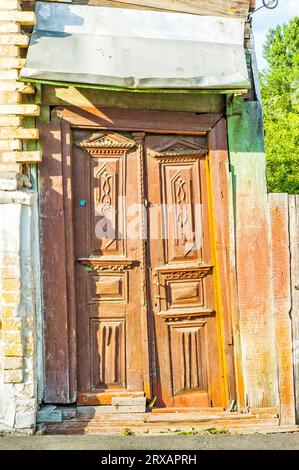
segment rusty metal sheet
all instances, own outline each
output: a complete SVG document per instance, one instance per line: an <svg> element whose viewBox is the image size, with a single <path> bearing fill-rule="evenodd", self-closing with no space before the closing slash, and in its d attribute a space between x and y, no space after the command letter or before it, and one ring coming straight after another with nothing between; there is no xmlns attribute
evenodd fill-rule
<svg viewBox="0 0 299 470"><path fill-rule="evenodd" d="M25 67L21 70L21 77L46 81L79 83L126 88L155 89L170 88L183 89L219 88L248 88L250 84L248 76L243 43L244 37L244 20L236 18L228 18L153 11L134 10L41 2L37 2L36 7L37 22L32 35Z"/></svg>

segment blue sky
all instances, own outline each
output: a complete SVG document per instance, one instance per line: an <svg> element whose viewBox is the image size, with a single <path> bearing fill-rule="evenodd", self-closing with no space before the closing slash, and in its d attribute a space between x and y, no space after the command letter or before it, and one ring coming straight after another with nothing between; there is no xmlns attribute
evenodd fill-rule
<svg viewBox="0 0 299 470"><path fill-rule="evenodd" d="M276 9L271 10L264 8L254 13L253 18L253 28L254 32L256 53L257 55L258 68L262 69L266 64L262 56L262 46L265 40L266 34L269 28L286 22L295 16L299 16L299 0L279 0L279 4ZM262 0L257 0L257 7L262 6Z"/></svg>

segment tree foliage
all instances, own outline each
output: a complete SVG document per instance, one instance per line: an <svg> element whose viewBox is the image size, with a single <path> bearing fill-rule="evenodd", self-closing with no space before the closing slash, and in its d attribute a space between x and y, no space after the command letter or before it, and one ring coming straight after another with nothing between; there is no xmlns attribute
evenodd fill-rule
<svg viewBox="0 0 299 470"><path fill-rule="evenodd" d="M269 30L264 47L264 57L269 65L261 74L261 85L263 105L267 162L268 185L270 192L286 192L293 194L299 194L299 17L295 17L288 23Z"/></svg>

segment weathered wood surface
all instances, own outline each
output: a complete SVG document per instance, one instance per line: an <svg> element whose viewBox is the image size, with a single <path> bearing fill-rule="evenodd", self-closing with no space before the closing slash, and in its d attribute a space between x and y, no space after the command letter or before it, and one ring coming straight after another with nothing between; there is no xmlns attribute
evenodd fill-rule
<svg viewBox="0 0 299 470"><path fill-rule="evenodd" d="M292 303L290 284L291 284L289 228L289 203L287 194L269 194L271 245L272 271L271 282L275 322L276 348L279 389L280 407L280 423L283 425L295 424L295 407L294 384L293 369L292 346L292 324L290 315Z"/></svg>
<svg viewBox="0 0 299 470"><path fill-rule="evenodd" d="M222 330L223 342L225 346L225 354L223 355L226 359L224 366L227 377L228 393L229 402L237 399L234 364L234 352L232 314L232 281L230 269L230 242L229 219L229 176L227 142L227 132L225 119L221 119L209 134L208 140L209 144L209 162L211 174L212 186L213 212L215 223L215 239L214 244L216 248L215 252L217 271L217 289L219 298L221 299L220 306L222 313L220 328Z"/></svg>
<svg viewBox="0 0 299 470"><path fill-rule="evenodd" d="M44 150L44 158L40 166L40 215L41 237L42 277L44 316L45 368L45 381L46 385L44 399L46 403L68 403L70 399L69 375L70 365L68 350L68 310L65 261L66 257L65 232L66 234L63 180L61 150L60 123L56 122L46 125L40 125L41 144Z"/></svg>
<svg viewBox="0 0 299 470"><path fill-rule="evenodd" d="M111 91L99 90L88 88L62 87L45 85L42 88L42 101L44 105L65 106L90 106L91 102L95 106L115 107L119 108L136 109L179 111L184 111L206 113L223 113L225 108L225 95L220 94L178 93L135 93L123 91Z"/></svg>
<svg viewBox="0 0 299 470"><path fill-rule="evenodd" d="M203 15L238 17L246 18L248 14L248 11L254 9L255 0L200 0L115 0L73 0L72 3L77 4L116 7L122 8L147 9L189 13ZM22 3L25 8L31 8L35 5L35 0L23 0ZM46 0L49 1L58 1L56 0Z"/></svg>
<svg viewBox="0 0 299 470"><path fill-rule="evenodd" d="M277 405L277 371L273 314L270 299L270 256L268 231L267 192L265 173L265 159L260 104L255 102L246 102L241 106L242 114L228 116L228 132L233 184L235 214L236 258L240 327L245 385L245 393L247 397L247 403L257 408Z"/></svg>
<svg viewBox="0 0 299 470"><path fill-rule="evenodd" d="M200 135L208 133L223 115L220 114L201 114L182 112L168 112L150 111L127 109L123 109L121 113L117 109L109 108L99 108L92 106L87 107L59 107L55 108L54 113L58 117L70 122L72 126L80 126L97 127L103 129L122 130L161 133L177 133L189 135Z"/></svg>
<svg viewBox="0 0 299 470"><path fill-rule="evenodd" d="M289 196L289 213L290 241L291 263L291 292L292 298L291 313L293 332L293 349L294 371L296 406L296 414L297 424L299 421L299 196Z"/></svg>

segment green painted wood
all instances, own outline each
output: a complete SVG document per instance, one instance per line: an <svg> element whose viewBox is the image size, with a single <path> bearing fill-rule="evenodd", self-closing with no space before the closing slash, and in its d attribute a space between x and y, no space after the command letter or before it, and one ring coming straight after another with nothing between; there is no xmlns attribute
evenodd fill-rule
<svg viewBox="0 0 299 470"><path fill-rule="evenodd" d="M278 389L273 308L271 304L270 271L271 263L269 237L269 216L268 209L265 158L261 108L259 102L243 102L241 113L227 116L228 128L228 137L233 190L234 220L238 298L239 320L243 361L242 365L245 385L246 401L249 406L254 408L278 406Z"/></svg>

